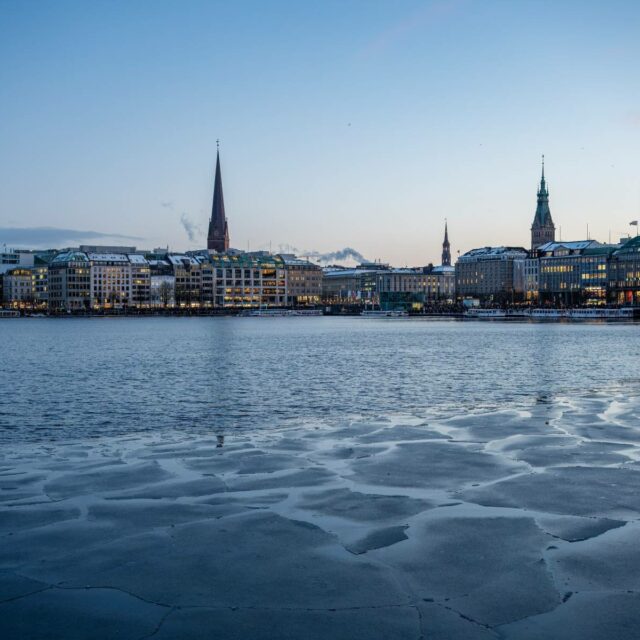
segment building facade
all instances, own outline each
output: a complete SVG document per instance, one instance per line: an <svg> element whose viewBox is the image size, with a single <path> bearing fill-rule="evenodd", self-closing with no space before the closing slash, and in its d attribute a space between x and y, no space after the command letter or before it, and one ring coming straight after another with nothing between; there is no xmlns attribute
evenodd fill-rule
<svg viewBox="0 0 640 640"><path fill-rule="evenodd" d="M297 257L291 254L279 254L284 264L286 285L286 306L301 307L317 306L321 300L323 272L321 267L308 261Z"/></svg>
<svg viewBox="0 0 640 640"><path fill-rule="evenodd" d="M541 303L563 306L590 305L606 304L608 296L610 257L620 245L605 245L593 240L566 242L550 242L539 247L537 252L539 264L539 298Z"/></svg>
<svg viewBox="0 0 640 640"><path fill-rule="evenodd" d="M121 309L132 305L132 273L130 260L127 255L115 253L87 253L87 257L89 261L91 273L90 284L90 302L92 309Z"/></svg>
<svg viewBox="0 0 640 640"><path fill-rule="evenodd" d="M539 299L539 261L537 257L530 256L522 262L522 287L524 291L524 298L527 303L536 303Z"/></svg>
<svg viewBox="0 0 640 640"><path fill-rule="evenodd" d="M628 240L612 253L609 264L609 301L614 304L640 306L640 236Z"/></svg>
<svg viewBox="0 0 640 640"><path fill-rule="evenodd" d="M215 271L213 280L214 294L214 305L218 308L235 308L242 309L283 307L288 305L286 271L284 260L279 256L263 252L244 253L240 252L230 252L223 254L213 254L210 259Z"/></svg>
<svg viewBox="0 0 640 640"><path fill-rule="evenodd" d="M419 312L436 302L448 303L453 301L455 280L453 267L441 266L412 269L408 268L402 269L392 268L387 264L365 263L353 269L332 267L325 269L322 290L322 299L324 304L335 307L371 308L379 308L383 310L402 310Z"/></svg>
<svg viewBox="0 0 640 640"><path fill-rule="evenodd" d="M203 301L202 286L202 275L200 262L196 257L182 254L167 254L166 258L173 270L173 274L175 281L175 300L176 306L183 308L200 308Z"/></svg>
<svg viewBox="0 0 640 640"><path fill-rule="evenodd" d="M56 256L49 265L48 270L49 296L49 309L55 312L89 310L91 306L91 265L86 254L78 251L66 251Z"/></svg>
<svg viewBox="0 0 640 640"><path fill-rule="evenodd" d="M33 293L34 299L34 306L45 309L48 305L48 300L49 296L48 291L48 264L38 264L31 268Z"/></svg>
<svg viewBox="0 0 640 640"><path fill-rule="evenodd" d="M527 251L521 247L502 247L487 247L474 249L461 256L456 263L455 270L456 293L459 298L471 297L480 299L486 302L504 303L521 301L524 295L524 291L521 278L524 262L528 257Z"/></svg>
<svg viewBox="0 0 640 640"><path fill-rule="evenodd" d="M30 269L18 267L5 272L3 276L3 285L2 298L4 303L10 306L23 308L33 306L35 300L33 286L33 280L32 273Z"/></svg>
<svg viewBox="0 0 640 640"><path fill-rule="evenodd" d="M30 268L35 264L36 257L40 254L46 254L47 252L41 252L33 250L23 249L5 249L0 252L0 274L6 273L8 271L17 267Z"/></svg>
<svg viewBox="0 0 640 640"><path fill-rule="evenodd" d="M151 272L148 260L142 254L128 254L131 272L131 294L130 299L131 305L137 308L146 308L150 306L150 298Z"/></svg>

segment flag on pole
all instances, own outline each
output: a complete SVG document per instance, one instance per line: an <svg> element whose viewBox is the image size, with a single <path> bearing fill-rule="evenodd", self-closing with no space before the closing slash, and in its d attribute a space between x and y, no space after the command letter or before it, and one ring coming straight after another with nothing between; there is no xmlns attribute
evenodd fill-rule
<svg viewBox="0 0 640 640"><path fill-rule="evenodd" d="M634 220L629 223L630 226L638 226L639 222L638 220Z"/></svg>

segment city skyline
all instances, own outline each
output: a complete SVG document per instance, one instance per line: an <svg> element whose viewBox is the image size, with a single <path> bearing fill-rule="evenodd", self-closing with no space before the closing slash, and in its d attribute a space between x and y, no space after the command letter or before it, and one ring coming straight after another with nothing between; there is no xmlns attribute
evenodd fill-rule
<svg viewBox="0 0 640 640"><path fill-rule="evenodd" d="M225 173L225 203L231 226L231 247L246 250L292 247L302 254L353 247L368 259L409 266L439 261L444 220L448 220L453 257L473 247L498 244L528 246L541 153L545 154L557 238L592 238L615 241L630 232L629 221L639 217L640 189L634 155L640 141L640 90L634 82L640 8L633 3L521 3L517 6L453 1L422 3L327 3L315 8L280 2L278 13L251 1L239 7L193 2L187 8L168 2L95 6L66 2L50 6L1 2L0 52L13 63L3 74L0 126L5 143L0 151L0 229L60 228L85 241L105 233L127 237L140 246L188 249L206 247L215 162L215 140L220 137ZM15 246L58 246L59 242L14 242L5 231L0 241ZM207 25L217 25L213 39Z"/></svg>

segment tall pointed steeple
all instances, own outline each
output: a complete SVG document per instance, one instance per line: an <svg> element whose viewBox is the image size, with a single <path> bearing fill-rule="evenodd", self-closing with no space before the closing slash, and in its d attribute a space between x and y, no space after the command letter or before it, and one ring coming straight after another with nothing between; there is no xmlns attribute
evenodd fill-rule
<svg viewBox="0 0 640 640"><path fill-rule="evenodd" d="M442 266L451 266L451 260L450 245L448 237L448 225L445 219L445 230L442 255Z"/></svg>
<svg viewBox="0 0 640 640"><path fill-rule="evenodd" d="M207 246L208 250L213 250L217 252L225 252L229 247L229 239L228 226L225 211L221 175L219 151L219 141L217 141L217 155L212 210L208 231Z"/></svg>
<svg viewBox="0 0 640 640"><path fill-rule="evenodd" d="M545 179L544 168L544 154L542 157L542 171L541 175L540 186L537 192L537 205L533 223L531 229L531 249L532 251L541 245L546 243L555 241L555 226L552 219L549 204L549 194Z"/></svg>

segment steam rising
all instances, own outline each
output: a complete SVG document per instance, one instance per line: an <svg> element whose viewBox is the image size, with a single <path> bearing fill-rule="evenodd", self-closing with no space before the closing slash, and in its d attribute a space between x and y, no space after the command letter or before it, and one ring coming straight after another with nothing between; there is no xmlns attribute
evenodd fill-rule
<svg viewBox="0 0 640 640"><path fill-rule="evenodd" d="M331 252L322 253L315 250L302 250L289 245L280 245L280 252L285 253L293 253L297 255L319 263L328 264L339 262L351 259L361 264L368 261L362 254L353 248L347 247Z"/></svg>
<svg viewBox="0 0 640 640"><path fill-rule="evenodd" d="M201 231L197 225L191 220L186 213L182 213L180 219L181 224L183 227L187 235L190 242L194 242L201 233Z"/></svg>

